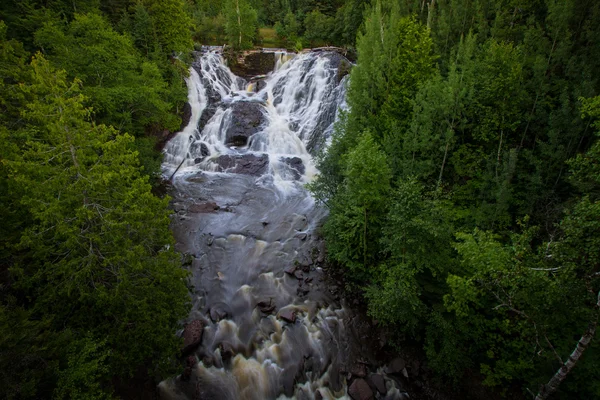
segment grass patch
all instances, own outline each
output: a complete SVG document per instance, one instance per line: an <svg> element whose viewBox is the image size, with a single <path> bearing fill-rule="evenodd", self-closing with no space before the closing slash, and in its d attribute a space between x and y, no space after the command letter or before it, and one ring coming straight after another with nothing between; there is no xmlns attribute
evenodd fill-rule
<svg viewBox="0 0 600 400"><path fill-rule="evenodd" d="M266 48L285 48L286 44L278 39L274 28L270 27L259 28L259 45Z"/></svg>

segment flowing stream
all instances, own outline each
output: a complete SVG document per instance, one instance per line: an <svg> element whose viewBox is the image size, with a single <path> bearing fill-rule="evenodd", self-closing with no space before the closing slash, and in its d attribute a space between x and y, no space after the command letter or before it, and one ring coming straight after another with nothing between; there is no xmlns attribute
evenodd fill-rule
<svg viewBox="0 0 600 400"><path fill-rule="evenodd" d="M338 288L329 281L323 271L324 245L315 233L326 215L303 186L316 175L314 156L321 149L326 148L339 110L345 107L346 77L341 78L338 69L341 55L331 52L291 54L273 52L275 69L264 78L248 82L232 74L216 49L199 54L187 80L191 115L190 123L168 143L164 151L163 175L172 179L175 214L172 226L179 251L188 255L191 278L192 312L185 322L202 321L202 342L187 357L186 375L162 382L159 386L162 399L330 399L349 398L346 377L357 362L362 362L367 345L353 325L354 315L337 296ZM394 382L386 380L386 398L401 398Z"/></svg>

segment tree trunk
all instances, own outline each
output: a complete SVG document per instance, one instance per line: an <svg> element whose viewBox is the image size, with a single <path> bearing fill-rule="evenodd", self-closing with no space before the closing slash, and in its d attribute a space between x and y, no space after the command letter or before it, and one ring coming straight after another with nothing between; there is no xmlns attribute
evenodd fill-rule
<svg viewBox="0 0 600 400"><path fill-rule="evenodd" d="M501 133L498 150L497 156L496 173L496 178L498 178L498 168L499 168L501 152L503 140L503 129L501 129Z"/></svg>
<svg viewBox="0 0 600 400"><path fill-rule="evenodd" d="M435 5L435 1L437 0L431 0L430 4L428 5L428 9L427 28L430 29L431 29L431 24L433 16L433 9Z"/></svg>
<svg viewBox="0 0 600 400"><path fill-rule="evenodd" d="M363 264L366 269L367 255L367 209L365 206L364 213L364 227L363 248Z"/></svg>
<svg viewBox="0 0 600 400"><path fill-rule="evenodd" d="M575 349L568 358L567 362L562 365L546 385L542 385L535 399L536 400L545 400L555 392L557 391L559 386L569 373L574 367L589 345L595 334L600 310L600 293L599 291L597 303L594 308L594 316L587 329L578 342Z"/></svg>
<svg viewBox="0 0 600 400"><path fill-rule="evenodd" d="M447 139L446 143L444 156L443 159L438 180L438 185L437 183L438 188L441 186L442 178L446 160L449 146L449 139Z"/></svg>
<svg viewBox="0 0 600 400"><path fill-rule="evenodd" d="M239 5L239 0L236 0L236 9L238 21L239 33L239 39L238 44L240 50L242 47L242 32L241 15Z"/></svg>

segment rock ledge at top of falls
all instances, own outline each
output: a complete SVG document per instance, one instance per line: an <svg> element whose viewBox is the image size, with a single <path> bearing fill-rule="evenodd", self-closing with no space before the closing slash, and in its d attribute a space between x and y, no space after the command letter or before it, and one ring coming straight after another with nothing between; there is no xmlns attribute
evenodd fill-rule
<svg viewBox="0 0 600 400"><path fill-rule="evenodd" d="M231 70L235 75L243 78L249 80L253 77L270 73L275 67L275 57L273 52L269 52L252 50L250 51L242 52L236 57L228 57L228 63Z"/></svg>
<svg viewBox="0 0 600 400"><path fill-rule="evenodd" d="M237 76L249 81L256 77L269 74L275 68L276 62L274 54L277 49L262 49L258 50L250 50L234 55L225 50L226 56L230 70ZM350 60L355 60L355 55L347 50L342 48L328 46L330 47L312 48L303 50L303 52L312 52L327 53L327 56L332 58L332 66L338 69L338 82L348 73L352 64ZM285 51L283 48L279 51ZM288 51L290 54L294 51Z"/></svg>

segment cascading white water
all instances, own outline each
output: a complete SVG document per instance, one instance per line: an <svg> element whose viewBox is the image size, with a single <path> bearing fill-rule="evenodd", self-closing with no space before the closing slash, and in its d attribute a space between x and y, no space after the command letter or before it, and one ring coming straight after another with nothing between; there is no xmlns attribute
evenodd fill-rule
<svg viewBox="0 0 600 400"><path fill-rule="evenodd" d="M345 81L339 82L336 68L330 65L330 59L321 55L310 53L298 55L283 53L273 53L275 58L275 69L265 80L264 87L257 93L249 92L245 82L231 73L218 53L213 51L204 53L191 72L188 80L190 101L192 105L192 117L185 129L181 132L166 146L163 173L168 177L176 170L185 171L190 168L201 168L207 170L219 169L215 162L219 155L247 153L264 154L269 158L268 174L273 178L280 189L289 190L298 176L298 171L290 171L290 158L300 158L302 166L301 181L309 181L317 173L309 149L314 152L325 143L331 132L338 108L345 106ZM233 109L241 103L254 103L260 105L260 111L264 116L259 130L252 135L247 146L228 146L226 133L232 124L237 124L232 119ZM199 131L198 126L202 113L211 100L215 109L213 114Z"/></svg>
<svg viewBox="0 0 600 400"><path fill-rule="evenodd" d="M190 69L190 75L186 80L188 88L188 102L191 108L191 114L190 121L187 126L172 139L167 144L164 152L165 156L163 166L167 166L167 169L163 169L164 172L174 171L173 166L177 167L188 158L188 151L198 134L197 126L201 116L207 104L206 92L201 82L199 74L193 69Z"/></svg>
<svg viewBox="0 0 600 400"><path fill-rule="evenodd" d="M275 69L263 82L247 83L233 75L216 52L206 52L195 65L188 80L192 117L188 126L165 147L164 175L173 178L173 204L177 213L172 224L178 250L191 256L192 311L187 321L201 321L204 327L201 345L186 358L187 370L182 376L160 383L161 399L239 400L347 398L348 389L342 371L352 367L365 344L355 338L352 313L336 299L322 268L324 246L315 233L326 213L302 186L317 172L311 156L325 145L340 107L344 107L345 79L340 79L336 65L341 56L329 53L309 53L297 55L273 53ZM254 86L261 88L256 92L247 91ZM390 394L395 384L389 380Z"/></svg>

